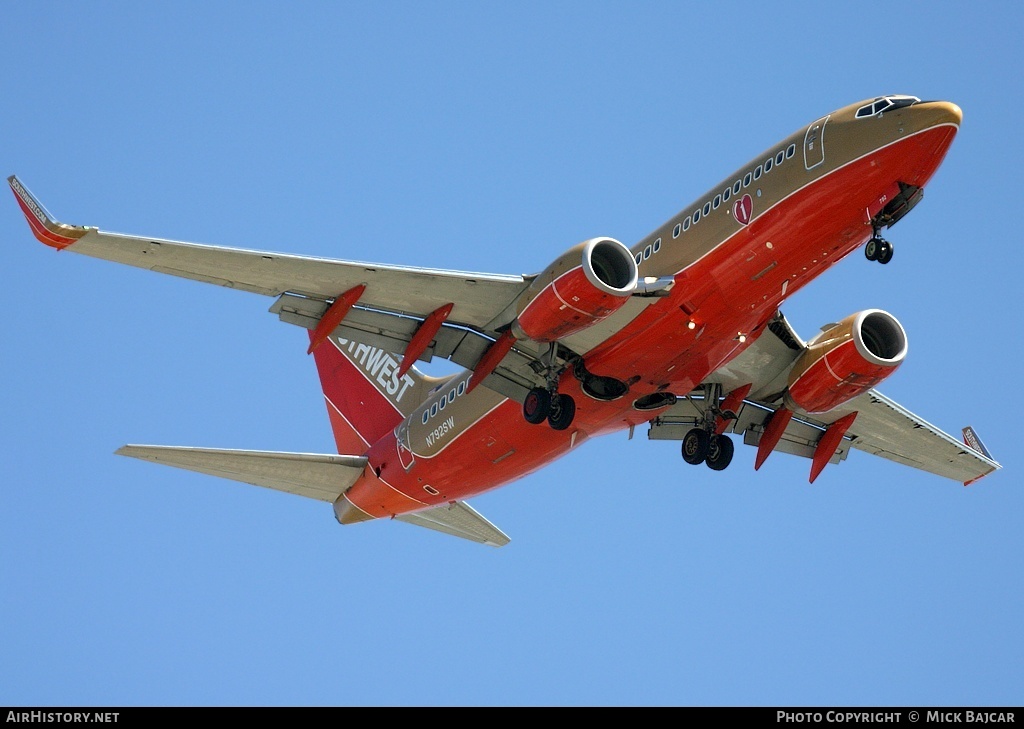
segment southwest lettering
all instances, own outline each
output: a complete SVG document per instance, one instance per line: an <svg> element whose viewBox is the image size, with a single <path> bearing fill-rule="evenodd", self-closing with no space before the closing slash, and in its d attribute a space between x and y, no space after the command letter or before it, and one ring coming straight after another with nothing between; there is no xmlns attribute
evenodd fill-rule
<svg viewBox="0 0 1024 729"><path fill-rule="evenodd" d="M386 356L382 350L370 347L363 363L364 368L373 376L376 377Z"/></svg>
<svg viewBox="0 0 1024 729"><path fill-rule="evenodd" d="M398 389L398 382L394 375L396 374L397 364L390 356L386 356L381 359L379 366L380 374L377 378L382 387L385 387L388 393L394 395Z"/></svg>
<svg viewBox="0 0 1024 729"><path fill-rule="evenodd" d="M405 393L409 386L415 384L413 379L408 374L404 374L402 378L402 385L397 394L395 398L396 401L400 401Z"/></svg>
<svg viewBox="0 0 1024 729"><path fill-rule="evenodd" d="M371 382L376 381L375 386L379 385L379 389L391 396L396 402L400 402L409 387L415 384L415 380L408 374L404 374L399 381L397 375L398 363L389 353L382 349L342 338L337 338L339 348L349 353L349 358L369 375Z"/></svg>
<svg viewBox="0 0 1024 729"><path fill-rule="evenodd" d="M47 222L47 218L39 207L32 198L28 194L17 180L12 181L12 186L15 187L19 197L31 211L36 218L41 222Z"/></svg>

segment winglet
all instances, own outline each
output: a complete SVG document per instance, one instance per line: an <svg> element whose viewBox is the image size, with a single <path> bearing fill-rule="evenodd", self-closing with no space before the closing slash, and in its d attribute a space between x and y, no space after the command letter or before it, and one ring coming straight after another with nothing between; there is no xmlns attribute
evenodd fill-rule
<svg viewBox="0 0 1024 729"><path fill-rule="evenodd" d="M983 455L990 460L994 461L993 457L972 427L968 425L962 429L964 443L970 448ZM974 483L987 474L982 475L968 481L964 482L963 486L968 486Z"/></svg>
<svg viewBox="0 0 1024 729"><path fill-rule="evenodd" d="M56 221L41 204L23 185L15 175L10 175L8 181L19 205L29 224L35 237L41 242L56 249L61 250L71 245L81 238L88 232L88 228L77 226L72 226Z"/></svg>
<svg viewBox="0 0 1024 729"><path fill-rule="evenodd" d="M962 429L964 443L990 460L994 460L992 456L979 437L970 425Z"/></svg>

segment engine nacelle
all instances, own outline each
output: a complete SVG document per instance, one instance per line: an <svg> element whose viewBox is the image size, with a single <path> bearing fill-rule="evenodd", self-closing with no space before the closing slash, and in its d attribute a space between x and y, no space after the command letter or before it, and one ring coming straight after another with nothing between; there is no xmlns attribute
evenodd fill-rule
<svg viewBox="0 0 1024 729"><path fill-rule="evenodd" d="M516 303L517 318L511 332L519 339L527 338L539 342L552 342L600 322L619 309L636 290L638 279L638 267L626 245L612 238L594 238L574 246L538 275Z"/></svg>
<svg viewBox="0 0 1024 729"><path fill-rule="evenodd" d="M852 315L822 332L809 343L794 365L789 376L787 398L789 408L797 407L808 413L820 413L829 411L873 387L894 372L904 359L907 351L907 337L902 325L891 315L881 310L869 309Z"/></svg>

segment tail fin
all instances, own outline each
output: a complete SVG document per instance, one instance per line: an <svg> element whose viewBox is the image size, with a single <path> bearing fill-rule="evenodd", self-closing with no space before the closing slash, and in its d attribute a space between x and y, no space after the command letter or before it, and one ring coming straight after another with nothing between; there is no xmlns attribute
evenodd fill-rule
<svg viewBox="0 0 1024 729"><path fill-rule="evenodd" d="M337 447L339 453L365 453L370 446L395 427L424 400L429 390L445 380L425 375L413 367L399 378L398 373L400 356L360 342L332 335L313 351Z"/></svg>

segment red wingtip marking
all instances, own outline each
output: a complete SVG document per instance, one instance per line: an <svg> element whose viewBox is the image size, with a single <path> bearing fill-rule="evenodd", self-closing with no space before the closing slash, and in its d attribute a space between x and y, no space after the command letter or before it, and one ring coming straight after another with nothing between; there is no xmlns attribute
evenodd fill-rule
<svg viewBox="0 0 1024 729"><path fill-rule="evenodd" d="M506 330L488 349L481 358L476 367L467 387L467 392L472 391L476 386L490 375L514 344L515 338Z"/></svg>
<svg viewBox="0 0 1024 729"><path fill-rule="evenodd" d="M832 457L842 438L855 419L858 413L853 412L836 421L830 425L820 439L814 453L810 475L809 482L813 483Z"/></svg>
<svg viewBox="0 0 1024 729"><path fill-rule="evenodd" d="M408 344L397 372L397 377L401 378L425 350L449 315L453 307L454 303L449 303L433 311L419 327Z"/></svg>
<svg viewBox="0 0 1024 729"><path fill-rule="evenodd" d="M365 284L360 284L345 292L335 300L321 318L316 328L311 335L311 340L307 353L308 355L321 345L341 322L365 290Z"/></svg>

